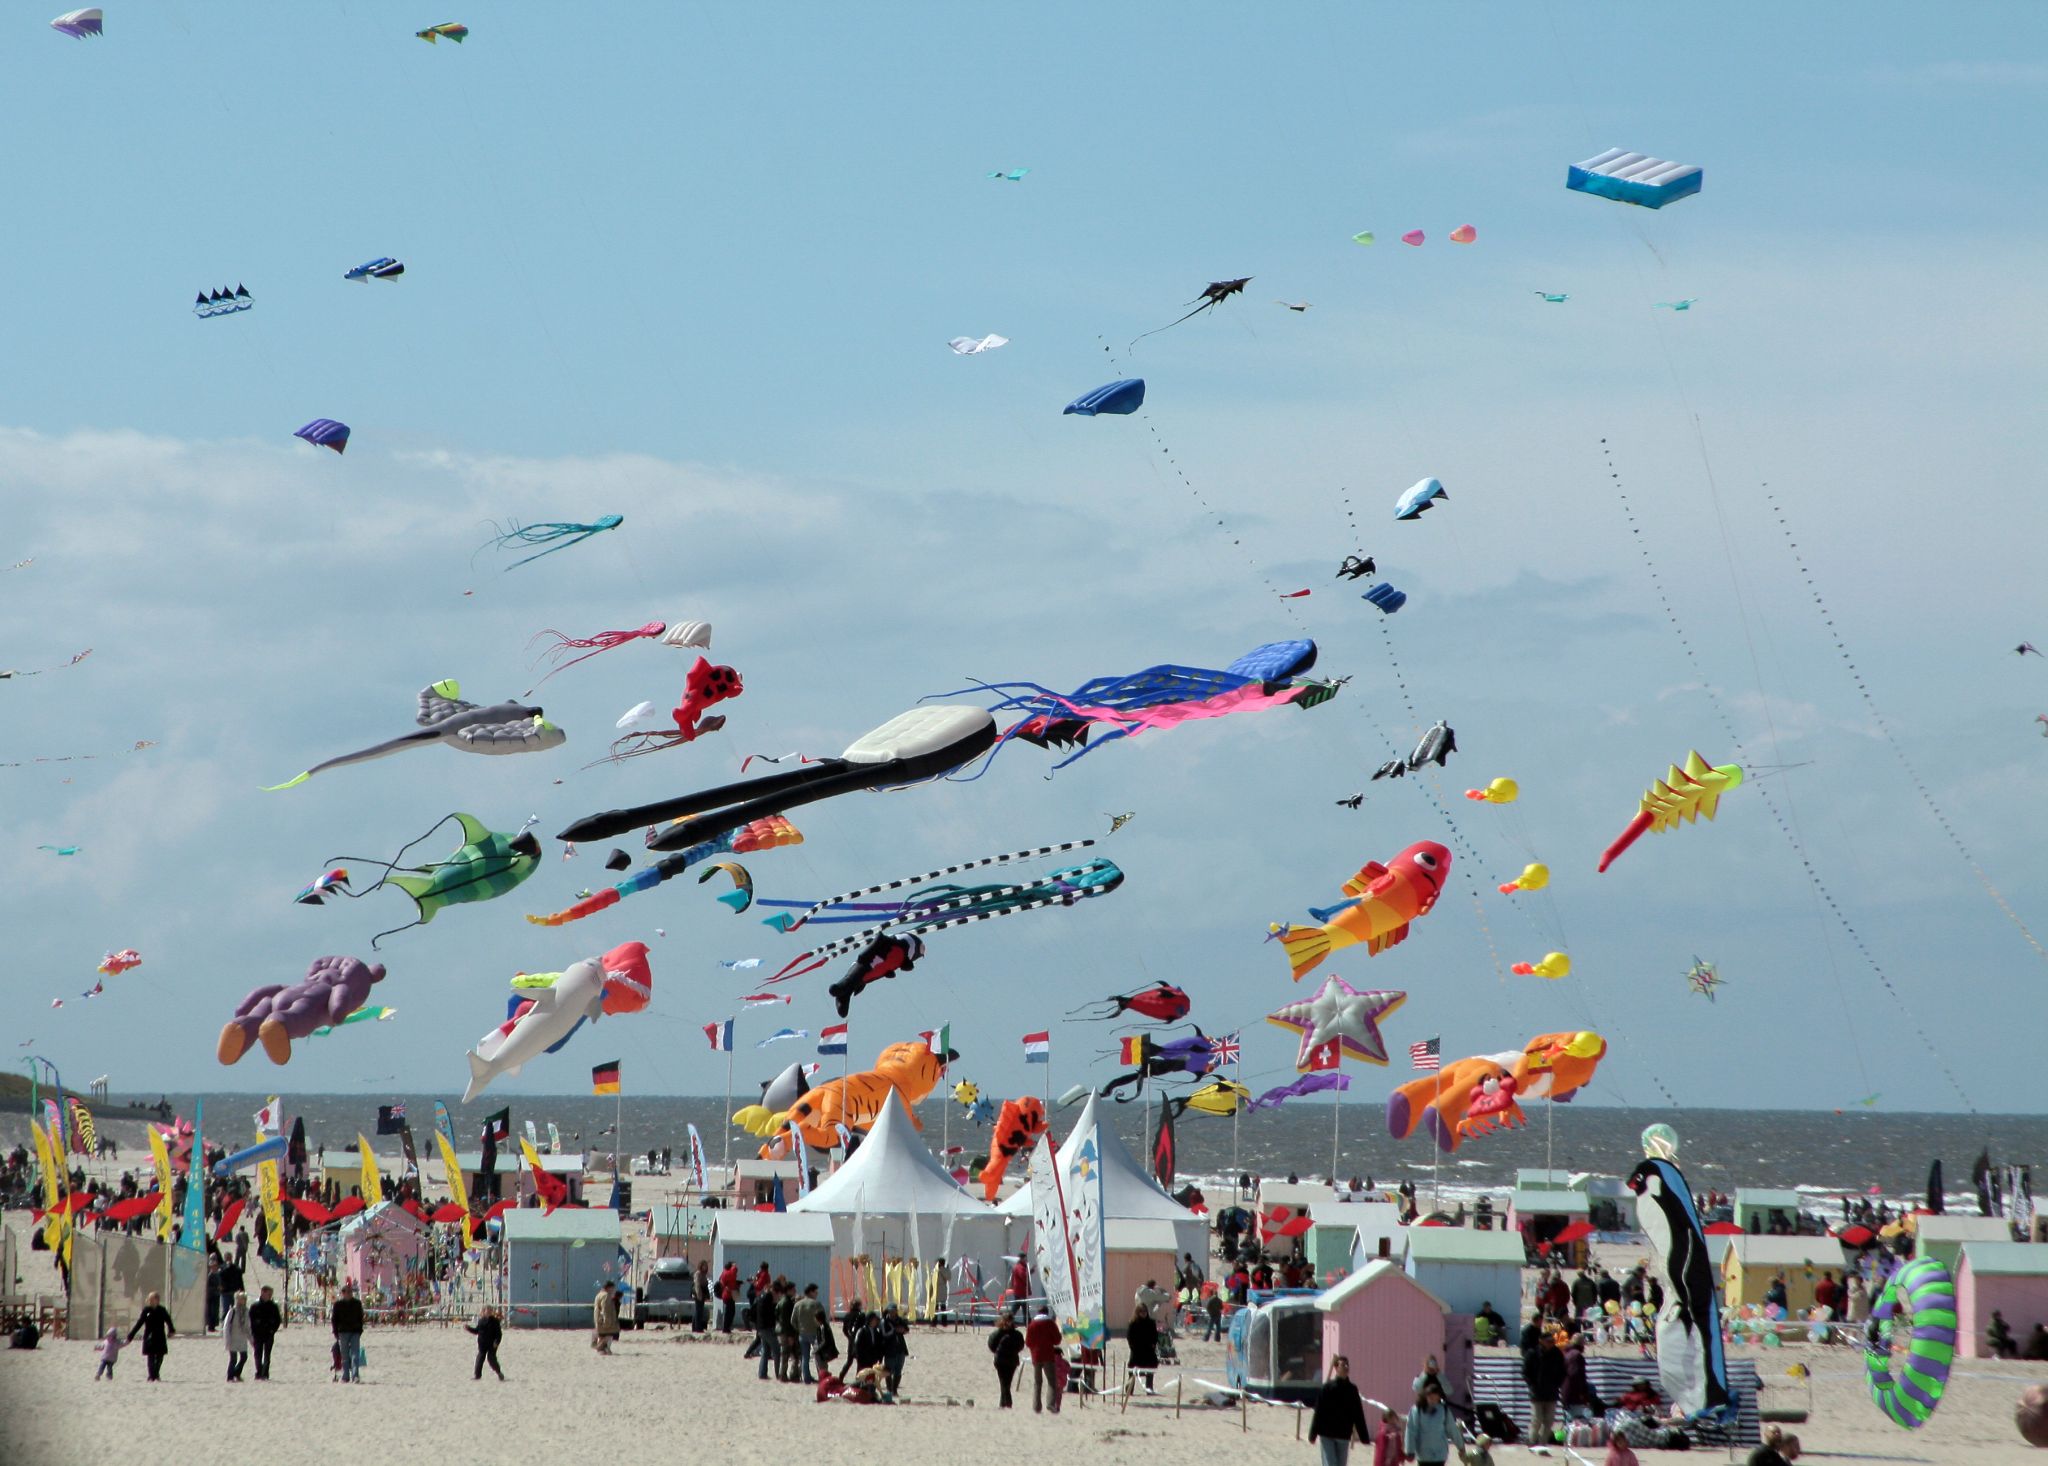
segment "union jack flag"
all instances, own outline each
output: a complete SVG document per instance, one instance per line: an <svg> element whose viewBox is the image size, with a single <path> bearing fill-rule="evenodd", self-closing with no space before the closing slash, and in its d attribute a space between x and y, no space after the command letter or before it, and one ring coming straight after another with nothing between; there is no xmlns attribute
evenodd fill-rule
<svg viewBox="0 0 2048 1466"><path fill-rule="evenodd" d="M1231 1034L1209 1039L1210 1048L1217 1065L1238 1062L1241 1053L1240 1034Z"/></svg>

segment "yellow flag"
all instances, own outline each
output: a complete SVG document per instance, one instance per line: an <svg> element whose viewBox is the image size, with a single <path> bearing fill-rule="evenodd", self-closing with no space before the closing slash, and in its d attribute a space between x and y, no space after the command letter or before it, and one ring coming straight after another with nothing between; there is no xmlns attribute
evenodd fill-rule
<svg viewBox="0 0 2048 1466"><path fill-rule="evenodd" d="M358 1138L362 1167L360 1190L365 1207L375 1205L383 1200L380 1177L374 1153L368 1140L359 1132Z"/></svg>
<svg viewBox="0 0 2048 1466"><path fill-rule="evenodd" d="M40 1125L31 1117L31 1125L38 1163L42 1174L45 1206L44 1234L46 1243L50 1250L61 1255L68 1215L64 1193L67 1181L60 1168L61 1154Z"/></svg>
<svg viewBox="0 0 2048 1466"><path fill-rule="evenodd" d="M284 1230L279 1163L274 1159L261 1162L258 1167L259 1196L271 1248L281 1255L284 1250ZM258 1128L259 1143L268 1137Z"/></svg>
<svg viewBox="0 0 2048 1466"><path fill-rule="evenodd" d="M173 1225L173 1197L174 1185L171 1160L165 1140L154 1125L149 1125L146 1130L153 1158L160 1201L157 1210L159 1239L168 1239Z"/></svg>
<svg viewBox="0 0 2048 1466"><path fill-rule="evenodd" d="M464 1175L458 1163L456 1154L448 1138L437 1129L435 1135L444 1164L449 1192L454 1203L464 1208L463 1231L464 1247L469 1247L472 1243L473 1220L470 1216Z"/></svg>

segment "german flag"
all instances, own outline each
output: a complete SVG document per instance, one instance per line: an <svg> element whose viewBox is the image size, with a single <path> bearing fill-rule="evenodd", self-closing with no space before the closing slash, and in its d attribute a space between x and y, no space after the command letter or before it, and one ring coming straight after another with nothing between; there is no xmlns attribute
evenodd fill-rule
<svg viewBox="0 0 2048 1466"><path fill-rule="evenodd" d="M611 1095L620 1093L620 1061L615 1060L592 1067L593 1095Z"/></svg>

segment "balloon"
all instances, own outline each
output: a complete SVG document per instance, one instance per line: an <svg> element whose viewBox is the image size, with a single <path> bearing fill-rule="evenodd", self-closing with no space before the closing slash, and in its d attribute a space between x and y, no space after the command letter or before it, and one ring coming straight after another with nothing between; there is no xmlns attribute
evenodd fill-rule
<svg viewBox="0 0 2048 1466"><path fill-rule="evenodd" d="M2036 1448L2048 1448L2048 1385L2034 1384L2023 1391L2015 1410L2015 1423L2023 1439Z"/></svg>
<svg viewBox="0 0 2048 1466"><path fill-rule="evenodd" d="M1646 1127L1641 1134L1641 1144L1645 1154L1649 1158L1673 1161L1677 1159L1680 1141L1676 1131L1670 1125L1659 1122Z"/></svg>

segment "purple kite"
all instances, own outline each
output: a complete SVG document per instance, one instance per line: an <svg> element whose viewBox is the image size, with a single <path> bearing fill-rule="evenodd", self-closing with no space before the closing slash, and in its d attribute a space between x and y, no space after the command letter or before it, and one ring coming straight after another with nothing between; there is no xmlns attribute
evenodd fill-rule
<svg viewBox="0 0 2048 1466"><path fill-rule="evenodd" d="M328 447L339 455L345 452L350 433L349 427L344 423L327 419L316 419L299 428L294 435L317 446Z"/></svg>
<svg viewBox="0 0 2048 1466"><path fill-rule="evenodd" d="M293 1039L309 1038L320 1025L340 1025L367 1002L372 986L387 975L382 964L368 965L349 955L315 958L304 980L294 985L267 984L249 992L221 1033L216 1053L221 1064L233 1064L259 1042L273 1063L281 1065L289 1061Z"/></svg>
<svg viewBox="0 0 2048 1466"><path fill-rule="evenodd" d="M1288 1099L1304 1097L1309 1094L1331 1090L1349 1090L1350 1076L1338 1072L1318 1072L1306 1074L1286 1085L1268 1090L1251 1101L1248 1107L1252 1109L1278 1107Z"/></svg>

